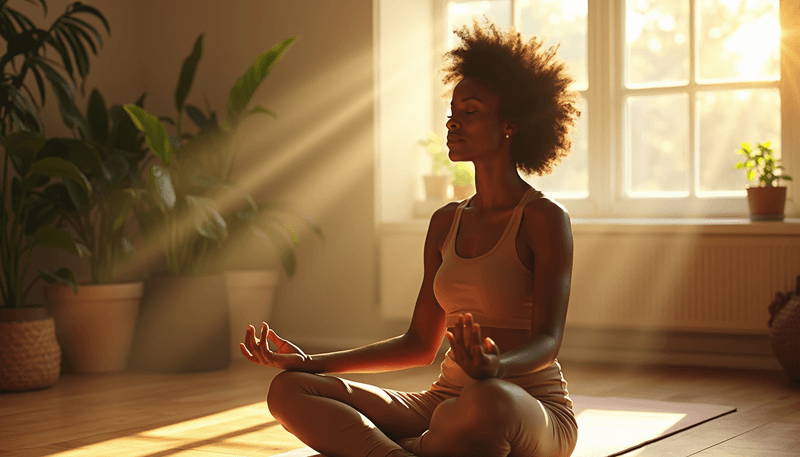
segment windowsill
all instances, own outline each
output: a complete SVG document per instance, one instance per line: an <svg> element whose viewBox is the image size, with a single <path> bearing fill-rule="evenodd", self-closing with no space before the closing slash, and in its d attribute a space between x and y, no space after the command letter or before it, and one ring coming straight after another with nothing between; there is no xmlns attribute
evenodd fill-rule
<svg viewBox="0 0 800 457"><path fill-rule="evenodd" d="M609 234L663 234L686 235L749 235L772 236L793 236L800 237L800 218L787 218L782 221L751 221L747 218L582 218L576 217L571 219L573 233L588 234L596 233ZM381 224L381 233L426 233L429 223L429 219L423 218L415 218L410 220L385 222Z"/></svg>

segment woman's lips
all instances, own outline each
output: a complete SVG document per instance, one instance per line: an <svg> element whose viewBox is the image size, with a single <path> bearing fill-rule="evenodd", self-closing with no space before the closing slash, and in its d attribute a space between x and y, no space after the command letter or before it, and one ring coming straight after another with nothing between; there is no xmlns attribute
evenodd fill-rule
<svg viewBox="0 0 800 457"><path fill-rule="evenodd" d="M448 134L447 137L447 141L448 145L450 143L460 142L463 141L463 138L457 135L452 134Z"/></svg>

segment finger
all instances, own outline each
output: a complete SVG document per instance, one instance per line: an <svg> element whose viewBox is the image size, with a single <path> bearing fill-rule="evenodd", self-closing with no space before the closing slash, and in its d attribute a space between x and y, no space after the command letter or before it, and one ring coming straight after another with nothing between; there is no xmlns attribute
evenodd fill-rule
<svg viewBox="0 0 800 457"><path fill-rule="evenodd" d="M497 345L491 338L487 337L484 341L486 348L486 352L488 352L498 356L500 355L499 347Z"/></svg>
<svg viewBox="0 0 800 457"><path fill-rule="evenodd" d="M245 336L244 343L247 350L252 354L255 349L254 327L252 325L248 325Z"/></svg>
<svg viewBox="0 0 800 457"><path fill-rule="evenodd" d="M472 328L473 339L470 343L475 346L481 347L481 342L482 340L480 336L480 325L476 323L473 323Z"/></svg>
<svg viewBox="0 0 800 457"><path fill-rule="evenodd" d="M464 354L464 350L463 346L459 344L459 341L452 332L445 332L451 349L452 355L454 360L458 361L463 359Z"/></svg>
<svg viewBox="0 0 800 457"><path fill-rule="evenodd" d="M260 348L261 339L256 338L255 334L256 330L252 325L251 327L252 331L250 340L252 345L249 347L250 351L257 359L260 363L264 363L264 358L261 352L261 346Z"/></svg>
<svg viewBox="0 0 800 457"><path fill-rule="evenodd" d="M463 338L463 343L466 347L470 347L472 343L472 317L471 313L467 313L464 320L464 324L463 329L464 333Z"/></svg>
<svg viewBox="0 0 800 457"><path fill-rule="evenodd" d="M251 356L250 360L256 363L261 363L261 358L260 360L257 342L255 336L255 329L251 324L248 328L245 339L245 348L247 349Z"/></svg>
<svg viewBox="0 0 800 457"><path fill-rule="evenodd" d="M271 356L268 344L268 339L267 337L269 333L269 328L267 324L263 321L262 325L259 343L259 351L261 355L265 361L269 360L270 356Z"/></svg>
<svg viewBox="0 0 800 457"><path fill-rule="evenodd" d="M453 335L458 344L463 344L463 326L464 318L462 314L458 314L456 324L454 328Z"/></svg>
<svg viewBox="0 0 800 457"><path fill-rule="evenodd" d="M244 343L240 343L239 345L242 353L249 361L257 363L259 361L249 352Z"/></svg>

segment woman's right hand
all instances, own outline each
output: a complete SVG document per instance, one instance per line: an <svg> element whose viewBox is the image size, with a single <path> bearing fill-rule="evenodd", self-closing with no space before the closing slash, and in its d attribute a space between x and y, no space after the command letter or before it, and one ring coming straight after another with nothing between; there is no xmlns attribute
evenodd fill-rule
<svg viewBox="0 0 800 457"><path fill-rule="evenodd" d="M243 354L249 361L269 367L274 367L290 371L304 371L303 366L306 361L310 360L310 356L305 354L299 347L280 337L263 321L260 335L257 340L255 336L255 328L250 324L247 329L244 343L240 343L240 347ZM269 349L268 341L272 341L277 348L277 352Z"/></svg>

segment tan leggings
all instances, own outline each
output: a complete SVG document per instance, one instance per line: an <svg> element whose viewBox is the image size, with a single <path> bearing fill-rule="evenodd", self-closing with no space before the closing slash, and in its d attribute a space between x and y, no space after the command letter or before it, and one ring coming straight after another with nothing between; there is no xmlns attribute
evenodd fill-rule
<svg viewBox="0 0 800 457"><path fill-rule="evenodd" d="M288 431L312 448L328 457L384 457L403 448L396 442L405 438L418 437L410 450L416 455L426 457L465 457L472 455L487 457L568 457L574 449L577 439L577 425L558 361L540 372L515 378L474 381L454 362L449 350L441 367L441 374L428 390L420 392L401 392L329 376L295 372L282 372L273 379L268 396L269 411Z"/></svg>

